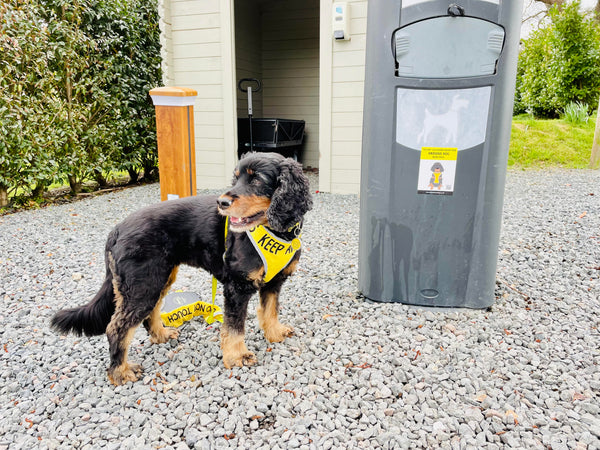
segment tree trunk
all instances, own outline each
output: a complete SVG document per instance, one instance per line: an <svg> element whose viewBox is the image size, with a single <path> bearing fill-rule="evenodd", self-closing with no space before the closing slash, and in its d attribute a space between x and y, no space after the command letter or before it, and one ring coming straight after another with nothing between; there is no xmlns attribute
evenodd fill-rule
<svg viewBox="0 0 600 450"><path fill-rule="evenodd" d="M35 187L32 192L32 196L34 199L41 198L46 190L47 187L45 183L37 183Z"/></svg>
<svg viewBox="0 0 600 450"><path fill-rule="evenodd" d="M599 103L596 121L594 138L591 153L590 164L590 168L595 169L600 169L600 100Z"/></svg>
<svg viewBox="0 0 600 450"><path fill-rule="evenodd" d="M82 189L82 182L72 175L68 175L68 179L71 191L71 194L76 195L80 193Z"/></svg>
<svg viewBox="0 0 600 450"><path fill-rule="evenodd" d="M139 177L139 173L136 169L132 168L127 168L130 179L129 183L132 184L136 183L138 181Z"/></svg>
<svg viewBox="0 0 600 450"><path fill-rule="evenodd" d="M104 176L101 171L94 171L94 177L100 188L104 188L108 187L108 182L106 178Z"/></svg>
<svg viewBox="0 0 600 450"><path fill-rule="evenodd" d="M144 164L143 170L144 174L144 181L149 182L159 181L158 180L160 175L157 167L152 165L149 161L145 161Z"/></svg>
<svg viewBox="0 0 600 450"><path fill-rule="evenodd" d="M6 187L2 185L0 185L0 207L3 207L8 205L8 191Z"/></svg>

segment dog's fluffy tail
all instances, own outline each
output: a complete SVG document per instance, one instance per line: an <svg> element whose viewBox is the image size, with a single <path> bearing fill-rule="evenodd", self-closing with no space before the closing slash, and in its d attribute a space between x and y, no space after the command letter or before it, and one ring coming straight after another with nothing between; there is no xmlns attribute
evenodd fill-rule
<svg viewBox="0 0 600 450"><path fill-rule="evenodd" d="M93 336L105 333L107 325L110 321L115 309L114 300L114 294L112 280L112 274L108 271L107 276L101 288L92 300L86 305L80 307L62 310L56 313L51 320L51 327L56 330L65 334L72 333L79 335Z"/></svg>

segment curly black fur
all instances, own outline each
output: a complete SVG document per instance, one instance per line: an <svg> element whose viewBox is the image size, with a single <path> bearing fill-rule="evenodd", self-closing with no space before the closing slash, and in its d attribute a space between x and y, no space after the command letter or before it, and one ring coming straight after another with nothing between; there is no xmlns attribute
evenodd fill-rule
<svg viewBox="0 0 600 450"><path fill-rule="evenodd" d="M282 232L286 231L302 220L305 213L312 208L312 200L309 191L309 185L305 182L306 178L303 173L301 167L291 159L285 159L280 166L280 173L278 177L278 188L271 198L271 205L266 214L269 225L273 230ZM293 201L289 200L293 197Z"/></svg>
<svg viewBox="0 0 600 450"><path fill-rule="evenodd" d="M291 263L268 283L263 282L264 267L246 233L231 226L225 243L225 216L237 217L238 223L251 225L264 224L285 239L292 239L297 231L289 230L302 222L303 216L312 206L308 182L297 162L277 154L249 153L241 159L236 170L232 188L221 196L197 196L155 204L132 214L110 232L105 249L106 277L101 289L87 305L57 312L50 323L59 332L90 335L107 334L110 352L109 378L115 385L137 380L142 367L127 363L128 347L136 327L143 323L156 344L177 336L175 331L164 328L159 317L161 300L174 280L179 265L184 264L205 269L224 284L224 324L221 331L224 362L227 367L255 363L254 355L246 349L243 339L248 300L258 290L260 294L259 321L267 339L278 342L291 333L291 328L278 323L277 314L279 292L284 281L294 270L301 251L297 252Z"/></svg>

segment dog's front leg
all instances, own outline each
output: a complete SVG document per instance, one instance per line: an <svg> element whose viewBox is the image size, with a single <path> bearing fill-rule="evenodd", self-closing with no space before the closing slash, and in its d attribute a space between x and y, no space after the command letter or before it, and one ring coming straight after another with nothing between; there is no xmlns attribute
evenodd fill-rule
<svg viewBox="0 0 600 450"><path fill-rule="evenodd" d="M221 347L223 354L223 361L226 368L230 368L236 366L250 366L256 364L257 360L255 354L247 349L244 339L245 335L245 325L248 303L255 290L234 282L225 283L224 290L225 301L224 304L224 322L221 331Z"/></svg>
<svg viewBox="0 0 600 450"><path fill-rule="evenodd" d="M278 319L279 301L279 295L283 281L274 281L260 289L260 301L257 311L257 315L260 327L263 331L266 340L272 343L277 342L283 342L285 338L293 335L293 328L288 325L281 324Z"/></svg>

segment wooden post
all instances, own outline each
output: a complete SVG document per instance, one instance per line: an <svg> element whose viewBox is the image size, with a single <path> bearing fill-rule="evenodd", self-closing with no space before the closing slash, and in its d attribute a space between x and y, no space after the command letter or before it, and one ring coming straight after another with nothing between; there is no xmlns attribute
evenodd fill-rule
<svg viewBox="0 0 600 450"><path fill-rule="evenodd" d="M196 195L195 155L193 106L197 92L191 88L177 87L161 87L150 90L150 95L155 106L156 116L158 152L161 197L161 201Z"/></svg>
<svg viewBox="0 0 600 450"><path fill-rule="evenodd" d="M595 131L591 153L590 164L590 168L595 169L600 169L600 101L599 103L597 115L595 127Z"/></svg>

